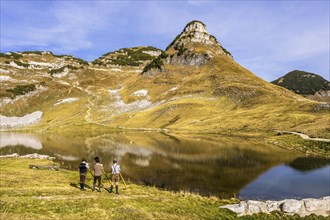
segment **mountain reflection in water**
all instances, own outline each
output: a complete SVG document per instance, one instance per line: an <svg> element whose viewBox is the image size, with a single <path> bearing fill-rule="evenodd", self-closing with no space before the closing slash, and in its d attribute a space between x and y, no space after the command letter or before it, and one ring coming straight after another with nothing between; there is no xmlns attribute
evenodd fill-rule
<svg viewBox="0 0 330 220"><path fill-rule="evenodd" d="M262 143L243 139L218 137L171 135L160 133L118 133L104 134L97 136L83 136L75 134L70 135L50 134L23 134L7 133L22 138L26 137L37 140L42 144L35 147L24 145L24 141L17 144L1 145L0 154L18 153L22 155L30 153L45 154L56 157L61 166L68 169L77 170L82 157L85 157L91 164L95 156L99 156L107 172L109 172L112 160L116 158L122 166L123 176L136 183L150 185L176 191L180 190L194 192L204 195L214 195L227 198L239 194L243 189L268 170L279 165L293 163L300 155L294 152L266 145ZM5 139L11 135L4 135L3 143L7 143Z"/></svg>

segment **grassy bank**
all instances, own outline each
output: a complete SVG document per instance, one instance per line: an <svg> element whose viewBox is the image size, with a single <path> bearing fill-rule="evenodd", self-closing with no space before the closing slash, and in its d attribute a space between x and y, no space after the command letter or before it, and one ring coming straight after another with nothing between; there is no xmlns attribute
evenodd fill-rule
<svg viewBox="0 0 330 220"><path fill-rule="evenodd" d="M0 160L0 219L89 219L93 218L98 219L238 219L237 215L227 210L217 208L221 205L237 202L237 199L223 200L213 197L202 197L197 195L186 193L176 193L160 190L156 188L141 186L129 183L126 190L121 184L120 195L110 194L105 190L101 192L92 192L90 188L82 192L77 188L78 180L78 172L61 169L58 171L31 169L27 166L31 164L44 165L53 164L53 161L28 159L14 159L6 158ZM241 217L241 219L301 219L296 216L284 216L279 213L274 213L270 215L262 214L251 216ZM322 219L322 217L310 216L304 219ZM92 182L90 174L87 180L89 187ZM109 187L109 183L104 180L105 187Z"/></svg>
<svg viewBox="0 0 330 220"><path fill-rule="evenodd" d="M323 158L327 158L330 159L330 144L329 142L325 142L308 140L303 140L302 138L292 134L285 134L283 135L275 135L269 138L268 141L270 143L283 148L291 150L297 150L302 152L306 154L306 155Z"/></svg>

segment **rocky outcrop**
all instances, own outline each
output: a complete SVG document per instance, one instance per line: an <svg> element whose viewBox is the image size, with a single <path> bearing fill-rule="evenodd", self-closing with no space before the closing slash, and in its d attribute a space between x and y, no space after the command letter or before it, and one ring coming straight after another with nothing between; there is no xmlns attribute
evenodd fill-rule
<svg viewBox="0 0 330 220"><path fill-rule="evenodd" d="M167 63L171 64L175 64L193 66L199 66L204 64L208 62L212 57L211 55L207 53L203 54L196 54L192 52L188 52L184 54L179 56L177 55L170 57L168 57L167 62Z"/></svg>
<svg viewBox="0 0 330 220"><path fill-rule="evenodd" d="M315 199L311 198L299 200L291 199L284 200L278 201L253 201L255 200L242 201L238 204L234 204L222 206L218 208L226 208L236 213L240 216L246 215L250 215L258 213L269 213L275 211L280 211L286 214L291 215L297 214L302 217L307 216L312 214L324 216L330 216L330 196L326 197L319 199Z"/></svg>
<svg viewBox="0 0 330 220"><path fill-rule="evenodd" d="M313 95L315 95L323 97L330 97L330 90L320 90L318 91Z"/></svg>
<svg viewBox="0 0 330 220"><path fill-rule="evenodd" d="M164 71L163 64L194 66L197 67L203 65L207 63L216 55L224 55L232 58L232 55L225 49L221 45L214 36L210 35L207 31L205 24L199 21L192 21L186 25L182 32L168 45L165 52L161 54L144 68L143 72L147 75L151 76Z"/></svg>
<svg viewBox="0 0 330 220"><path fill-rule="evenodd" d="M0 115L0 129L8 129L12 128L25 126L37 123L42 117L43 113L41 111L37 111L32 113L21 117L8 117Z"/></svg>
<svg viewBox="0 0 330 220"><path fill-rule="evenodd" d="M188 23L184 29L166 49L169 53L170 49L173 49L177 52L167 59L167 62L172 64L176 63L176 59L182 56L186 56L185 60L189 58L195 59L195 56L187 56L193 52L194 54L203 55L199 57L208 60L216 54L221 54L226 55L232 58L231 54L221 46L221 45L214 36L208 34L205 24L199 21L193 21ZM194 43L199 43L199 47L201 46L205 46L205 51L195 48ZM204 62L185 62L186 65L199 65ZM179 64L182 64L182 62L178 61Z"/></svg>

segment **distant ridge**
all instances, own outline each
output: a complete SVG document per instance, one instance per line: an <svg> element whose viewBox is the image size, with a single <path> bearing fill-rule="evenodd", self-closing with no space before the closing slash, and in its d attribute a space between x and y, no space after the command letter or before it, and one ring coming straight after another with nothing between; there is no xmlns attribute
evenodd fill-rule
<svg viewBox="0 0 330 220"><path fill-rule="evenodd" d="M326 91L330 91L330 82L325 79L322 77L316 74L299 70L294 70L279 78L278 79L271 82L272 83L276 85L281 86L301 95L314 95L317 93L326 93Z"/></svg>

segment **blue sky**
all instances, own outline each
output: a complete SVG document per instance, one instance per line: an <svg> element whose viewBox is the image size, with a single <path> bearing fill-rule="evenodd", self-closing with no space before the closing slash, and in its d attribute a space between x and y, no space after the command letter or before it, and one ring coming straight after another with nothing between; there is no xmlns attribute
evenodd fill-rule
<svg viewBox="0 0 330 220"><path fill-rule="evenodd" d="M120 48L138 46L154 46L163 50L179 34L187 23L192 20L199 20L205 23L210 34L214 35L223 46L232 53L236 61L262 78L268 81L274 80L288 72L296 69L313 72L329 80L329 50L330 46L329 37L329 1L184 1L89 1L85 0L65 1L50 0L46 1L20 0L1 0L1 52L33 50L42 50L51 51L57 54L69 54L86 60L91 61L106 53Z"/></svg>

